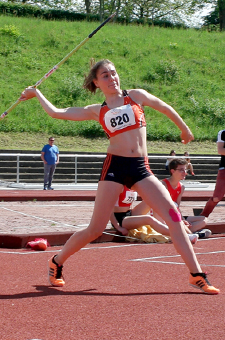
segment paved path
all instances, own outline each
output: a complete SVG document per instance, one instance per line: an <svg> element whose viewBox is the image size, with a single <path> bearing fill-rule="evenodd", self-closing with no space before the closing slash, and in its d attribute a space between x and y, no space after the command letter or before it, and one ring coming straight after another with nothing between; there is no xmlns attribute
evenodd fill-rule
<svg viewBox="0 0 225 340"><path fill-rule="evenodd" d="M38 189L30 189L30 185L25 188L7 188L1 187L0 194L0 247L13 248L24 248L28 241L32 240L37 237L42 237L47 239L51 245L62 245L79 228L86 227L90 221L93 209L96 192L96 184L91 185L82 185L76 186L76 190L70 186L59 186L51 191L46 191ZM185 191L181 205L181 210L184 215L193 215L193 209L196 208L202 209L208 199L212 194L213 190L205 190L213 186L201 185L192 185L191 182ZM221 201L209 217L209 228L216 234L221 233L225 233L225 221L224 208L225 202ZM114 241L124 241L124 238L117 236L115 231L112 231L109 224L102 237L97 240L97 242ZM199 190L195 190L197 186Z"/></svg>

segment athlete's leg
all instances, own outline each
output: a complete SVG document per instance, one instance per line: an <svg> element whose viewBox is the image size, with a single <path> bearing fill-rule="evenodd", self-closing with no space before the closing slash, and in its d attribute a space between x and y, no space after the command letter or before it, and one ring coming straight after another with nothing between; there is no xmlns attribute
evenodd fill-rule
<svg viewBox="0 0 225 340"><path fill-rule="evenodd" d="M194 175L193 167L192 163L188 163L188 165L187 169L190 170L191 175Z"/></svg>
<svg viewBox="0 0 225 340"><path fill-rule="evenodd" d="M136 229L143 226L148 225L149 225L156 231L166 236L170 236L170 232L168 226L162 223L155 218L149 215L141 215L135 216L131 215L133 216L128 216L124 218L122 223L122 227L128 229L126 230Z"/></svg>
<svg viewBox="0 0 225 340"><path fill-rule="evenodd" d="M118 225L114 225L114 228L120 232L123 236L127 236L128 234L128 229L124 227L122 227Z"/></svg>
<svg viewBox="0 0 225 340"><path fill-rule="evenodd" d="M198 262L192 246L185 231L183 224L181 220L181 216L170 196L169 192L155 176L150 176L134 184L135 189L146 203L153 208L154 211L159 214L169 227L171 237L174 245L177 251L182 257L184 261L189 269L191 273L197 273L202 272L201 268Z"/></svg>
<svg viewBox="0 0 225 340"><path fill-rule="evenodd" d="M63 264L70 256L95 239L102 234L109 220L112 211L120 193L123 186L118 183L107 181L100 181L98 185L96 196L94 209L92 217L89 226L85 229L74 233L66 243L59 254L54 258L58 264Z"/></svg>
<svg viewBox="0 0 225 340"><path fill-rule="evenodd" d="M154 217L146 214L149 212L150 208L144 201L140 201L142 202L138 204L132 209L132 217L135 216L139 216L140 214L140 218L132 219L128 217L124 218L127 220L123 223L123 227L129 230L132 229L138 228L141 226L145 225L149 225L158 232L164 235L169 236L170 236L169 228L168 227L160 216L154 211ZM196 217L197 218L190 216L192 222L193 220L193 228L189 230L189 228L185 225L185 229L188 234L192 234L195 231L204 228L207 222L207 218L205 217L200 216ZM191 223L189 220L187 221ZM147 215L145 216L142 215Z"/></svg>
<svg viewBox="0 0 225 340"><path fill-rule="evenodd" d="M217 171L219 172L217 176L215 189L212 197L209 199L200 215L208 217L218 203L219 202L221 201L225 193L225 169Z"/></svg>
<svg viewBox="0 0 225 340"><path fill-rule="evenodd" d="M202 216L188 216L186 220L192 225L190 226L189 227L190 231L193 233L198 230L200 230L206 227L208 219L206 218L208 217Z"/></svg>
<svg viewBox="0 0 225 340"><path fill-rule="evenodd" d="M48 187L47 186L49 182L49 179L50 165L46 164L44 164L44 187Z"/></svg>
<svg viewBox="0 0 225 340"><path fill-rule="evenodd" d="M50 166L49 176L48 187L51 187L51 185L54 174L56 166L55 164L54 164Z"/></svg>
<svg viewBox="0 0 225 340"><path fill-rule="evenodd" d="M142 201L136 205L132 210L131 215L124 218L122 223L122 227L127 229L128 230L135 229L141 227L145 225L149 225L158 232L164 235L169 236L169 230L168 226L165 225L155 218L149 215L150 207L143 201Z"/></svg>
<svg viewBox="0 0 225 340"><path fill-rule="evenodd" d="M144 215L148 214L149 210L150 212L150 207L143 201L141 201L141 202L137 204L133 209L132 207L132 216Z"/></svg>
<svg viewBox="0 0 225 340"><path fill-rule="evenodd" d="M127 229L122 227L122 221L124 217L125 219L126 214L130 214L130 210L127 210L129 211L123 213L122 211L118 217L117 213L112 212L110 217L110 221L113 227L117 230L123 235L126 236L128 235L128 231Z"/></svg>

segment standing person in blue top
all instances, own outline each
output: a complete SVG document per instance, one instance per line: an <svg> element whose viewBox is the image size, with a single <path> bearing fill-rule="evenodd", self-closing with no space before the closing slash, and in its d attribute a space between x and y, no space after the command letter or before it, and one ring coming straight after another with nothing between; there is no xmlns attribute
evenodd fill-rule
<svg viewBox="0 0 225 340"><path fill-rule="evenodd" d="M51 186L52 181L56 166L59 162L59 152L58 148L54 143L54 139L55 138L51 137L49 139L49 143L45 145L44 146L41 153L41 158L44 163L44 190L54 190Z"/></svg>

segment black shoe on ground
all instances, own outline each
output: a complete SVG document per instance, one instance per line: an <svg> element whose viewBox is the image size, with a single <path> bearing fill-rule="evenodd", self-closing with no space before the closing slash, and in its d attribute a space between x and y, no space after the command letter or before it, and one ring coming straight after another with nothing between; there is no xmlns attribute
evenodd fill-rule
<svg viewBox="0 0 225 340"><path fill-rule="evenodd" d="M199 237L199 239L206 238L210 237L212 234L211 230L207 229L203 229L199 231L196 231L195 234L197 234Z"/></svg>

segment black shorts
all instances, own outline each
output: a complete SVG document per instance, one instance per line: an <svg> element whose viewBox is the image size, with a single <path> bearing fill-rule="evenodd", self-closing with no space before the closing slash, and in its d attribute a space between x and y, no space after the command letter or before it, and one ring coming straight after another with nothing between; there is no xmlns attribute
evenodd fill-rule
<svg viewBox="0 0 225 340"><path fill-rule="evenodd" d="M122 223L123 219L127 216L131 216L132 211L130 210L129 210L125 212L114 212L115 217L120 226L122 227Z"/></svg>
<svg viewBox="0 0 225 340"><path fill-rule="evenodd" d="M100 181L111 181L119 183L125 185L130 189L135 183L154 174L151 172L149 164L148 157L128 157L118 156L110 154L107 154L106 158L103 164L102 173L101 171Z"/></svg>

